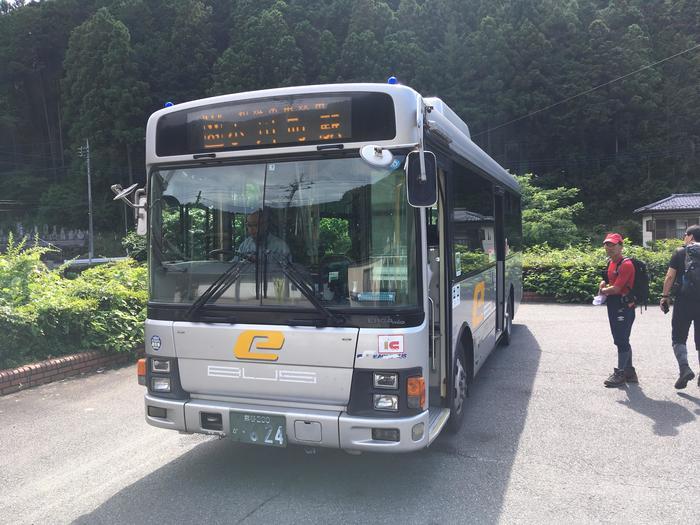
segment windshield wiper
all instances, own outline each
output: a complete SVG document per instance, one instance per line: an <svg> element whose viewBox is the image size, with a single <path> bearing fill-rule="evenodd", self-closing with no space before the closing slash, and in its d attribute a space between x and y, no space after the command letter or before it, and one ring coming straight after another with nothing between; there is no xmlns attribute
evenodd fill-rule
<svg viewBox="0 0 700 525"><path fill-rule="evenodd" d="M299 290L312 304L317 310L325 316L325 320L290 320L290 324L295 325L306 325L310 324L317 325L327 325L328 323L341 324L345 324L345 319L335 314L325 306L321 302L316 296L313 290L309 285L301 274L291 265L287 259L269 250L265 250L265 256L271 256L280 267L285 276L287 276Z"/></svg>
<svg viewBox="0 0 700 525"><path fill-rule="evenodd" d="M242 269L251 262L246 258L242 258L235 262L212 283L193 303L187 311L185 315L187 319L194 319L195 315L209 302L212 300L216 301L229 287L237 281L241 274Z"/></svg>

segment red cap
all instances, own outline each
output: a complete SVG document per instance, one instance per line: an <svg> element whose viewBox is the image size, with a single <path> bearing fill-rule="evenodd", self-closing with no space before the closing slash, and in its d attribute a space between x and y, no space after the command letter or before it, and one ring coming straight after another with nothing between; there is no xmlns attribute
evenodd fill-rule
<svg viewBox="0 0 700 525"><path fill-rule="evenodd" d="M610 242L610 243L617 244L621 244L623 243L623 239L621 235L617 233L608 233L603 242L603 244Z"/></svg>

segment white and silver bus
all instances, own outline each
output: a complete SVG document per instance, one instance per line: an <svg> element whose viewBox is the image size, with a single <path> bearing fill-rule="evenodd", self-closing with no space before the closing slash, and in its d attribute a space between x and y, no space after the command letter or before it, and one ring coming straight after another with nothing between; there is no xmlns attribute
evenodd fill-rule
<svg viewBox="0 0 700 525"><path fill-rule="evenodd" d="M153 113L147 124L147 187L129 198L133 187L118 193L134 207L148 236L150 288L145 334L146 358L139 362L139 380L148 387L145 399L146 420L150 425L190 433L217 434L244 443L283 447L289 444L361 451L407 452L427 447L444 428L459 429L472 380L496 344L510 342L513 318L522 296L520 191L514 178L471 141L468 126L438 98L425 98L406 86L362 83L293 87L226 95L175 105Z"/></svg>

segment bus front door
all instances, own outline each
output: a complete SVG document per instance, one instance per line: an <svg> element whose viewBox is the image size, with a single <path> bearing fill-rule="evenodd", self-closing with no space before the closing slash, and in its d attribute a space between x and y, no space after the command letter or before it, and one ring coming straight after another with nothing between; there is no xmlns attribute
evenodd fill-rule
<svg viewBox="0 0 700 525"><path fill-rule="evenodd" d="M497 340L503 332L505 325L505 317L507 294L505 288L505 251L504 228L504 192L502 188L495 187L495 243L496 265L496 337Z"/></svg>

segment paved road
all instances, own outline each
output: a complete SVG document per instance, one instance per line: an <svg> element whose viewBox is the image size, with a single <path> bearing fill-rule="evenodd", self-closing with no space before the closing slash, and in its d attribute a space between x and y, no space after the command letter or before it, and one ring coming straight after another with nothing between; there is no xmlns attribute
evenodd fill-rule
<svg viewBox="0 0 700 525"><path fill-rule="evenodd" d="M325 449L315 456L305 456L300 449L267 449L234 445L226 440L183 435L146 426L142 417L142 393L131 367L45 386L0 398L0 523L77 523L81 524L180 523L594 523L698 523L700 512L700 391L694 381L682 394L672 388L677 370L669 343L671 319L652 309L637 318L632 341L641 384L624 389L606 390L601 384L616 361L603 308L588 306L523 305L516 319L513 345L493 353L475 383L463 431L458 436L441 436L428 451L403 456L365 455L357 457Z"/></svg>

